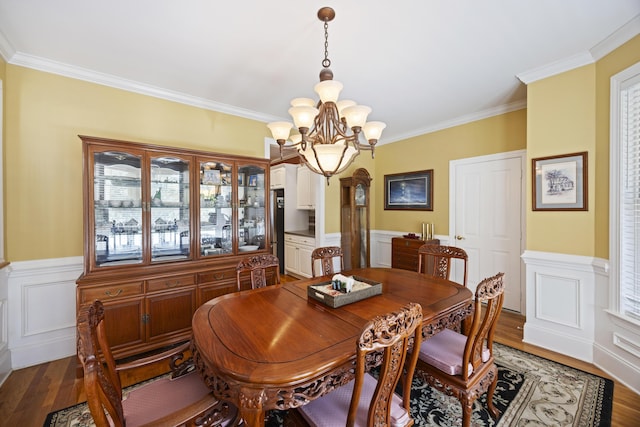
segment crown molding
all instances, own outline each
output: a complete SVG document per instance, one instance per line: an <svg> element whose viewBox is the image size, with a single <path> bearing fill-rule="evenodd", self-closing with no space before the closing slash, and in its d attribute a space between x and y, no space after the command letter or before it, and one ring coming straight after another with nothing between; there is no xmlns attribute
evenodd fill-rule
<svg viewBox="0 0 640 427"><path fill-rule="evenodd" d="M595 60L590 52L583 52L572 56L550 63L516 75L517 78L525 84L529 84L533 82L572 70L595 62Z"/></svg>
<svg viewBox="0 0 640 427"><path fill-rule="evenodd" d="M610 53L640 33L640 14L637 15L606 38L593 47L587 52L583 52L561 60L518 74L517 76L523 83L527 84L583 66L593 63Z"/></svg>
<svg viewBox="0 0 640 427"><path fill-rule="evenodd" d="M628 22L602 41L592 48L590 51L595 60L599 60L636 36L640 34L640 14L638 14Z"/></svg>
<svg viewBox="0 0 640 427"><path fill-rule="evenodd" d="M9 62L12 64L89 82L175 102L213 111L224 113L258 121L267 122L281 120L281 118L217 102L207 99L173 91L104 73L99 72L19 52L14 54Z"/></svg>
<svg viewBox="0 0 640 427"><path fill-rule="evenodd" d="M412 132L401 134L391 139L383 141L379 141L376 145L382 145L395 142L430 133L470 123L476 121L523 109L527 107L527 102L526 99L483 110L432 125L422 128L414 130Z"/></svg>
<svg viewBox="0 0 640 427"><path fill-rule="evenodd" d="M11 58L15 55L15 50L2 31L0 29L0 56L7 62L9 62Z"/></svg>

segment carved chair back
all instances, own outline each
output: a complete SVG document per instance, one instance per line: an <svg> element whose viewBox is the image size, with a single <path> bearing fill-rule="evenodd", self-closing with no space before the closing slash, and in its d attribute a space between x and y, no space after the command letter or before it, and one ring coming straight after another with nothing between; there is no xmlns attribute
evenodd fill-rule
<svg viewBox="0 0 640 427"><path fill-rule="evenodd" d="M334 259L339 257L340 265L340 271L344 270L344 265L343 252L340 246L329 246L327 247L321 247L314 249L311 255L312 276L316 278L316 260L320 260L321 268L321 275L328 275L337 273L334 269Z"/></svg>
<svg viewBox="0 0 640 427"><path fill-rule="evenodd" d="M278 257L272 254L263 254L259 255L256 255L245 258L239 262L236 268L237 282L238 291L241 290L241 278L248 273L250 276L251 289L255 289L267 286L269 284L267 278L267 271L273 271L274 279L272 284L280 284L280 280L279 261Z"/></svg>
<svg viewBox="0 0 640 427"><path fill-rule="evenodd" d="M411 345L420 347L422 339L422 307L416 303L410 303L398 311L376 317L366 324L356 342L356 354L355 379L350 381L350 376L344 375L332 383L328 393L298 408L298 411L307 424L313 426L324 426L345 425L349 427L356 425L379 426L388 426L392 425L409 426L414 425L410 413L410 397L411 385L419 352L416 351L406 354ZM403 399L393 392L402 376ZM376 365L380 366L378 379L366 372ZM345 402L350 402L348 409Z"/></svg>
<svg viewBox="0 0 640 427"><path fill-rule="evenodd" d="M422 307L416 303L410 303L399 311L374 318L364 327L357 344L356 377L347 422L348 427L354 425L367 363L367 358L370 354L382 350L382 363L376 388L369 404L369 409L367 419L367 426L391 425L390 419L392 396L397 385L404 373L405 377L403 383L403 405L406 411L410 414L410 400L411 384L419 353L415 351L409 354L409 362L405 363L410 346L420 347L422 340Z"/></svg>
<svg viewBox="0 0 640 427"><path fill-rule="evenodd" d="M493 402L493 394L496 388L498 371L494 362L493 349L494 334L503 303L504 293L503 272L481 281L476 288L473 316L469 331L466 336L446 328L425 342L422 346L417 370L417 374L432 386L448 395L455 396L461 403L463 411L463 426L469 426L474 400L488 391L487 402L490 413L495 420L499 413Z"/></svg>
<svg viewBox="0 0 640 427"><path fill-rule="evenodd" d="M437 278L443 278L449 280L451 271L452 259L459 259L463 261L464 269L463 282L462 284L466 287L467 284L468 256L464 249L452 246L428 244L424 244L418 250L418 272L429 274Z"/></svg>
<svg viewBox="0 0 640 427"><path fill-rule="evenodd" d="M239 421L237 408L231 404L216 399L200 377L193 369L193 364L188 360L184 360L185 353L189 348L189 342L149 356L120 364L116 364L108 343L105 324L105 309L101 301L97 300L90 304L80 307L77 318L77 353L84 370L84 388L92 417L97 427L134 427L144 425L192 425L225 426L234 425ZM123 391L119 373L164 361L168 361L172 376L157 379L129 392L127 398L123 402Z"/></svg>

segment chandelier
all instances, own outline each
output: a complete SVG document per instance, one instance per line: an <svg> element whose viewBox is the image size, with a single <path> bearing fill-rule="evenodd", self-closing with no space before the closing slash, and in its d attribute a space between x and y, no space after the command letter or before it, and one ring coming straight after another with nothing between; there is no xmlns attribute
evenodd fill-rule
<svg viewBox="0 0 640 427"><path fill-rule="evenodd" d="M343 84L333 79L333 73L330 68L331 62L328 57L328 23L334 19L335 11L329 7L322 7L317 14L318 18L324 22L324 57L320 74L320 82L313 87L320 99L317 103L311 98L296 98L291 101L291 107L288 111L299 133L290 135L293 124L289 122L274 122L267 125L280 148L281 158L283 146L295 147L303 163L315 173L325 176L328 181L331 176L341 172L349 166L362 149L371 150L373 159L375 145L387 124L376 121L366 122L371 108L361 105L357 105L355 101L338 99ZM366 142L359 141L362 133Z"/></svg>

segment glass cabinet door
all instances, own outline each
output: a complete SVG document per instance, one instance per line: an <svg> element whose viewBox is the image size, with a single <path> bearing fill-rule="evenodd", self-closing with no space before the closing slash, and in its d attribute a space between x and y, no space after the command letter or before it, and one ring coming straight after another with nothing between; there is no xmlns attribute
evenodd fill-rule
<svg viewBox="0 0 640 427"><path fill-rule="evenodd" d="M150 235L151 261L154 262L189 258L190 254L189 236L190 224L190 164L188 160L176 157L165 156L161 157L150 157Z"/></svg>
<svg viewBox="0 0 640 427"><path fill-rule="evenodd" d="M266 244L266 219L265 202L266 198L265 179L265 167L254 165L241 165L238 169L238 210L237 214L238 240L238 252L248 252L260 249L264 249Z"/></svg>
<svg viewBox="0 0 640 427"><path fill-rule="evenodd" d="M199 166L200 170L199 203L200 243L200 255L205 257L233 253L232 218L233 186L232 175L233 169L232 164L213 160L211 161L200 161Z"/></svg>
<svg viewBox="0 0 640 427"><path fill-rule="evenodd" d="M93 153L93 192L95 257L94 261L96 266L105 266L115 264L134 264L143 262L142 240L143 208L141 201L142 191L141 171L142 165L142 156L123 152L111 151Z"/></svg>

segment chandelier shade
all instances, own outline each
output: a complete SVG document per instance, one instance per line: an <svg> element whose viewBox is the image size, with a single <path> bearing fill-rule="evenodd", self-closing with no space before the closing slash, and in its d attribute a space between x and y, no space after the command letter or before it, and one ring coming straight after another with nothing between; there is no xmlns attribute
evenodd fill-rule
<svg viewBox="0 0 640 427"><path fill-rule="evenodd" d="M333 79L333 74L329 67L331 63L328 57L328 24L335 16L334 9L325 6L318 11L318 18L324 22L325 48L320 75L320 82L313 87L319 98L319 102L309 98L294 98L288 111L294 123L282 121L267 124L282 153L282 147L296 147L298 154L305 165L311 170L326 177L328 183L330 177L345 170L360 153L363 149L371 151L373 158L375 146L387 124L377 121L366 122L372 110L368 106L358 105L354 100L338 100L344 84ZM291 130L294 126L299 132L290 136ZM362 134L365 142L359 141Z"/></svg>

